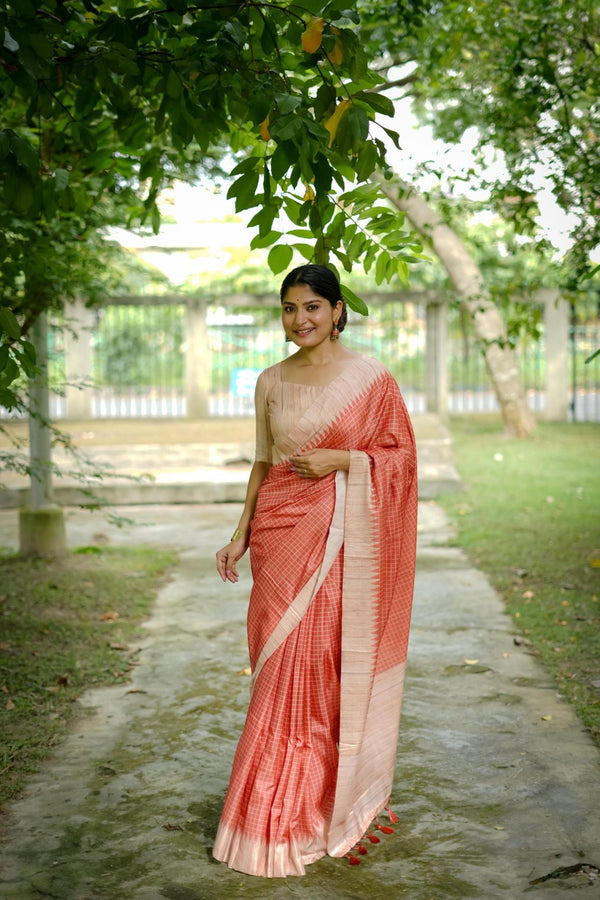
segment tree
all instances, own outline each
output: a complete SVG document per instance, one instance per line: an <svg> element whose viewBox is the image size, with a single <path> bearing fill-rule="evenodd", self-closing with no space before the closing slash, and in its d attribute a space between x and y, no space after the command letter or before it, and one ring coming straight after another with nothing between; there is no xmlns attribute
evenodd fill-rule
<svg viewBox="0 0 600 900"><path fill-rule="evenodd" d="M66 252L76 256L102 233L102 226L116 222L150 224L155 231L161 226L157 195L173 178L192 177L216 155L223 158L243 151L244 159L233 169L234 181L229 191L239 210L259 207L251 223L259 228L253 246L273 246L268 260L277 273L290 264L292 246L279 242L278 220L288 218L297 251L321 263L334 258L348 270L356 260L376 266L379 279L407 276L407 263L420 249L402 229L404 217L379 204L370 186L360 187L385 157L384 131L396 141L396 134L375 124L375 114L392 115L393 104L374 89L383 81L370 67L355 30L359 15L342 0L265 3L261 1L192 3L182 0L150 0L143 4L127 0L40 0L11 0L0 12L1 55L0 88L4 121L0 134L0 170L4 188L0 203L1 314L0 402L10 406L15 399L9 388L22 365L31 374L32 349L24 337L37 315L86 283L87 268L79 285L71 267L60 263ZM364 304L345 287L347 303L365 312Z"/></svg>
<svg viewBox="0 0 600 900"><path fill-rule="evenodd" d="M365 42L378 47L385 60L384 69L402 65L404 74L397 83L406 95L412 97L420 119L432 125L436 135L449 143L460 143L468 129L477 129L479 161L468 174L472 185L478 183L489 191L490 202L523 233L532 234L539 211L536 196L540 187L550 187L558 208L570 217L572 246L564 261L563 283L573 290L590 274L590 253L600 244L600 164L598 122L600 107L600 8L594 0L518 0L508 0L499 7L482 0L467 3L454 0L393 0L389 3L367 0L361 18ZM492 176L489 160L494 151L506 169Z"/></svg>
<svg viewBox="0 0 600 900"><path fill-rule="evenodd" d="M406 213L411 224L428 240L447 271L450 279L461 300L461 306L472 319L474 334L482 349L487 367L500 405L505 431L519 437L529 437L534 426L534 420L528 406L515 355L510 343L506 324L493 300L480 271L472 255L456 233L413 187L396 183L384 185L384 191L392 203Z"/></svg>
<svg viewBox="0 0 600 900"><path fill-rule="evenodd" d="M491 208L495 208L519 233L535 240L551 266L551 248L538 223L537 190L550 187L558 207L570 216L572 246L561 265L560 284L573 301L585 290L585 282L594 272L589 256L600 239L600 158L596 151L600 80L598 33L600 22L598 5L587 0L546 4L538 0L505 3L500 9L482 0L467 4L453 0L395 0L391 3L365 2L362 12L363 41L372 53L378 47L383 73L401 66L400 76L392 83L411 99L422 122L432 124L436 136L450 143L462 141L467 130L477 130L478 140L474 163L468 173L469 185L485 188ZM527 434L531 421L524 394L515 381L516 363L510 349L510 341L474 261L442 216L413 186L405 190L412 173L404 171L397 186L386 191L396 207L406 211L413 225L428 239L441 258L472 316L503 413L505 428L515 433ZM466 174L439 171L439 175L452 190ZM492 175L489 163L493 153L503 165L498 175Z"/></svg>

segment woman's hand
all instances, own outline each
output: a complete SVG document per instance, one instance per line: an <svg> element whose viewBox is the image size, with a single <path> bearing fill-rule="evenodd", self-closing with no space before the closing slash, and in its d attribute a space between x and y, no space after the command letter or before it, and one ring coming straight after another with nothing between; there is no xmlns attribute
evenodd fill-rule
<svg viewBox="0 0 600 900"><path fill-rule="evenodd" d="M347 470L350 464L350 452L346 450L338 450L319 448L296 454L290 456L290 470L302 478L320 478L340 469Z"/></svg>
<svg viewBox="0 0 600 900"><path fill-rule="evenodd" d="M216 556L217 570L223 582L228 581L232 583L237 583L239 577L236 566L237 562L245 554L248 544L247 539L243 536L234 541L231 541L224 547L217 552Z"/></svg>

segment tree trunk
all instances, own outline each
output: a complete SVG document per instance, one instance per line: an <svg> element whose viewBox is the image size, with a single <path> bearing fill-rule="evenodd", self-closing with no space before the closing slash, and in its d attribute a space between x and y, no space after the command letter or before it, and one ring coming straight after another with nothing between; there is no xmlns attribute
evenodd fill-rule
<svg viewBox="0 0 600 900"><path fill-rule="evenodd" d="M446 269L465 309L473 322L475 335L484 353L486 365L501 409L505 432L521 437L529 437L534 427L534 420L528 406L514 351L508 344L505 324L484 283L482 275L466 247L459 238L438 214L414 188L400 181L387 182L380 176L372 176L378 182L383 192L395 207L405 212L413 227L432 244L433 249Z"/></svg>

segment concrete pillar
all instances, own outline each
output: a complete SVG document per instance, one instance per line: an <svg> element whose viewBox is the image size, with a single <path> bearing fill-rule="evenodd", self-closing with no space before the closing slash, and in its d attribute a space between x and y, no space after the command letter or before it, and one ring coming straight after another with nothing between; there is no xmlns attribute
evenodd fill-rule
<svg viewBox="0 0 600 900"><path fill-rule="evenodd" d="M42 313L36 320L31 331L31 339L36 351L36 362L39 372L30 382L29 396L30 404L29 429L30 459L30 505L20 510L19 517L20 553L27 557L63 555L66 551L66 533L63 512L53 501L51 457L51 437L49 423L49 392L47 375L48 353L48 326L46 313Z"/></svg>
<svg viewBox="0 0 600 900"><path fill-rule="evenodd" d="M445 414L448 408L447 333L447 305L443 302L427 303L426 310L426 366L425 377L426 405L427 411Z"/></svg>
<svg viewBox="0 0 600 900"><path fill-rule="evenodd" d="M546 389L545 418L550 421L568 421L570 397L569 372L569 338L570 306L568 302L560 298L553 292L551 296L545 297L544 311L545 325L546 360Z"/></svg>
<svg viewBox="0 0 600 900"><path fill-rule="evenodd" d="M84 420L92 418L92 392L91 387L92 369L91 331L94 325L94 311L87 308L78 300L74 305L68 308L67 325L64 335L66 383L66 418L73 420Z"/></svg>
<svg viewBox="0 0 600 900"><path fill-rule="evenodd" d="M185 325L186 332L185 339L186 350L185 361L185 384L187 412L187 417L194 419L206 418L209 414L209 402L211 362L208 344L208 334L206 322L206 300L201 298L191 298L186 308Z"/></svg>

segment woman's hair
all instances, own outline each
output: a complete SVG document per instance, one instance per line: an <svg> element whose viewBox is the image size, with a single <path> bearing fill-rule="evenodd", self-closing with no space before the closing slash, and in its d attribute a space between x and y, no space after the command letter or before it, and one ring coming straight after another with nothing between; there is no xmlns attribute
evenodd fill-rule
<svg viewBox="0 0 600 900"><path fill-rule="evenodd" d="M343 331L347 321L347 308L341 290L340 284L336 276L330 269L323 265L311 264L305 264L290 271L283 280L280 291L280 298L282 303L288 288L298 285L307 285L319 296L329 301L333 309L340 300L343 304L341 313L337 325L339 332Z"/></svg>

